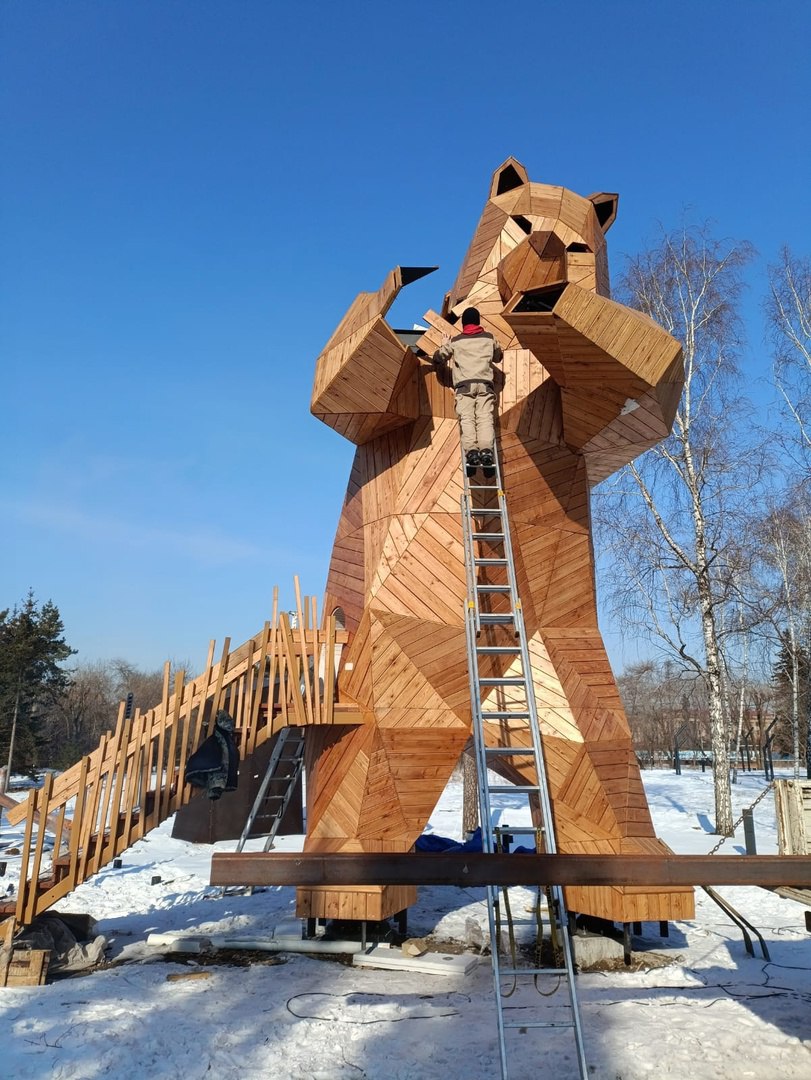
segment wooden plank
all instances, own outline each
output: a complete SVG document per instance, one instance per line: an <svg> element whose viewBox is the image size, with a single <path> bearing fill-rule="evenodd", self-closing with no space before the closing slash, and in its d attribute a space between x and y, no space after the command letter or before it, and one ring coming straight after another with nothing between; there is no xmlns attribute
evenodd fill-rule
<svg viewBox="0 0 811 1080"><path fill-rule="evenodd" d="M777 817L779 850L781 854L811 854L811 781L779 779L775 783L775 802Z"/></svg>
<svg viewBox="0 0 811 1080"><path fill-rule="evenodd" d="M20 867L20 891L22 892L22 879L24 874L27 878L26 895L20 918L20 922L31 923L36 913L36 903L41 865L44 848L45 829L40 826L37 831L37 838L33 853L33 860L29 860L29 853L31 849L31 834L27 826L22 852ZM50 797L53 785L53 773L46 773L42 787L37 793L36 803L42 820L46 819L48 815Z"/></svg>
<svg viewBox="0 0 811 1080"><path fill-rule="evenodd" d="M169 813L169 808L172 796L172 779L175 775L178 738L178 729L180 724L183 690L185 683L185 670L178 670L175 676L174 690L170 714L167 720L171 727L167 755L167 768L165 782L162 789L156 792L156 801L160 801L159 816L161 821L165 820Z"/></svg>
<svg viewBox="0 0 811 1080"><path fill-rule="evenodd" d="M198 746L205 721L205 712L210 694L211 682L214 668L213 661L215 649L215 639L210 640L205 669L200 681L199 702L197 706L197 715L192 722L195 697L193 690L189 696L188 706L189 712L189 733L187 738L184 734L183 751L180 764L180 773L178 782L179 788L186 791L185 772L187 759ZM226 639L220 662L220 671L224 667L227 647L230 643L230 639ZM190 791L185 798L190 797Z"/></svg>
<svg viewBox="0 0 811 1080"><path fill-rule="evenodd" d="M652 886L741 885L811 887L811 856L583 855L507 855L457 852L396 854L318 853L220 853L212 856L211 885L289 885L314 886L385 885L453 885L458 886L559 884L564 885L620 886L635 885Z"/></svg>
<svg viewBox="0 0 811 1080"><path fill-rule="evenodd" d="M311 622L313 641L313 707L314 723L323 723L322 709L321 678L321 656L323 645L318 624L316 599L313 595L311 599ZM324 671L326 678L326 656Z"/></svg>
<svg viewBox="0 0 811 1080"><path fill-rule="evenodd" d="M79 763L80 768L76 799L74 807L74 827L71 831L68 869L66 877L70 885L69 891L76 887L78 880L78 874L81 828L87 802L88 782L88 774L90 766L90 757L84 756Z"/></svg>
<svg viewBox="0 0 811 1080"><path fill-rule="evenodd" d="M201 723L198 729L198 738L201 740L212 733L217 712L221 707L221 701L224 681L229 659L230 647L230 637L225 637L221 657L217 670L217 676L213 692L211 696L211 708L207 725L203 715L203 703L201 703ZM192 749L196 749L199 743L195 743Z"/></svg>
<svg viewBox="0 0 811 1080"><path fill-rule="evenodd" d="M80 823L79 858L76 875L76 883L79 884L86 880L91 846L91 839L96 827L103 789L101 765L112 737L112 733L106 733L102 738L100 745L100 755L95 758L91 755L87 775L88 795L85 799L82 817ZM123 715L124 706L122 702L119 712Z"/></svg>
<svg viewBox="0 0 811 1080"><path fill-rule="evenodd" d="M267 713L267 721L263 741L271 736L275 729L274 723L275 719L274 709L275 703L275 681L278 673L280 680L280 690L281 688L281 679L278 655L279 648L278 627L278 588L274 587L273 592L271 620L270 655L268 678Z"/></svg>
<svg viewBox="0 0 811 1080"><path fill-rule="evenodd" d="M305 630L305 615L306 605L302 607L299 578L296 574L294 578L294 585L301 660L301 679L303 683L307 723L313 724L314 720L313 707L313 699Z"/></svg>
<svg viewBox="0 0 811 1080"><path fill-rule="evenodd" d="M13 813L15 821L11 821L11 814L7 815L12 824L21 822L26 816L29 809L29 804L27 798L21 801L13 798L4 793L0 793L0 807ZM59 828L70 829L70 822L64 822L60 825L56 814L51 814L45 824L45 828L53 833ZM39 814L34 818L35 824L39 825Z"/></svg>
<svg viewBox="0 0 811 1080"><path fill-rule="evenodd" d="M193 698L190 686L183 691L189 695L184 698L180 714L181 731L178 758L176 792L170 803L170 812L174 812L188 802L189 794L185 789L185 772L187 759L189 755L189 740L192 726Z"/></svg>
<svg viewBox="0 0 811 1080"><path fill-rule="evenodd" d="M133 718L131 730L132 738L132 752L126 759L126 799L124 809L124 818L121 836L121 850L129 848L132 842L133 823L143 769L140 767L144 757L144 726L147 718L138 710Z"/></svg>
<svg viewBox="0 0 811 1080"><path fill-rule="evenodd" d="M287 688L282 681L280 688L283 692L283 697L290 700L293 706L295 717L295 722L300 725L307 725L307 715L299 688L299 674L292 634L287 614L283 612L280 616L280 626L282 646L285 654L285 660Z"/></svg>
<svg viewBox="0 0 811 1080"><path fill-rule="evenodd" d="M152 770L153 748L153 732L154 710L149 710L143 717L143 725L140 732L140 739L139 770L137 778L137 805L139 809L137 821L131 835L132 841L143 838L147 830L147 809ZM138 710L136 712L136 720L140 719Z"/></svg>
<svg viewBox="0 0 811 1080"><path fill-rule="evenodd" d="M7 973L10 965L13 949L13 939L16 927L16 923L14 918L7 918L4 920L0 920L0 987L7 986Z"/></svg>
<svg viewBox="0 0 811 1080"><path fill-rule="evenodd" d="M324 694L322 722L330 726L334 721L335 689L338 673L335 667L335 637L336 621L334 615L330 615L327 620L327 634L325 648L325 661Z"/></svg>
<svg viewBox="0 0 811 1080"><path fill-rule="evenodd" d="M101 816L97 823L97 836L89 874L96 874L105 861L104 850L106 846L105 837L108 827L113 838L114 836L117 801L122 781L119 768L126 754L127 734L130 724L125 714L126 710L123 701L120 706L116 727L111 744L112 752L112 759L105 773L104 793Z"/></svg>
<svg viewBox="0 0 811 1080"><path fill-rule="evenodd" d="M4 985L8 987L39 986L44 984L47 974L50 956L50 950L25 949L18 948L12 950L10 960L5 975Z"/></svg>
<svg viewBox="0 0 811 1080"><path fill-rule="evenodd" d="M170 713L170 689L171 663L167 660L164 667L162 700L159 709L160 722L158 729L157 748L155 760L155 793L152 808L146 819L145 827L148 832L161 822L161 796L165 781L165 742Z"/></svg>
<svg viewBox="0 0 811 1080"><path fill-rule="evenodd" d="M270 664L268 652L271 630L271 623L265 620L259 642L259 659L251 701L248 723L248 732L245 748L246 756L252 756L260 742L264 742L264 736L260 741L259 736L260 712L263 700L264 688L264 683ZM272 680L269 685L268 698L267 723L272 723L271 707L272 685Z"/></svg>

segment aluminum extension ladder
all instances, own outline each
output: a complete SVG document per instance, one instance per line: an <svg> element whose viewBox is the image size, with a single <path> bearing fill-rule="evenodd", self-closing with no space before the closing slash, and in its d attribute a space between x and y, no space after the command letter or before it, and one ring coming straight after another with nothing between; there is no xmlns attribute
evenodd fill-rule
<svg viewBox="0 0 811 1080"><path fill-rule="evenodd" d="M479 781L479 801L483 851L491 853L502 849L503 834L543 837L544 851L555 854L556 846L522 607L517 588L506 501L496 451L495 478L481 483L468 479L463 461L464 484L461 504L468 597L466 604L466 639L474 740ZM572 1031L581 1080L588 1076L576 988L572 948L562 886L547 887L550 931L559 944L558 956L564 967L545 967L538 956L527 966L519 965L511 928L512 956L500 956L501 900L498 886L486 887L502 1078L508 1080L506 1035L511 1029L566 1028ZM511 810L515 809L517 795L525 799L527 807L540 806L542 829L529 826L498 828L492 819L502 796L509 796ZM566 988L569 997L563 1003L565 1020L531 1020L525 1001L534 988L537 1003ZM531 767L536 782L519 784L494 783L488 769L499 759L512 759L516 767ZM498 745L486 745L485 724L498 723ZM510 1004L511 996L523 989L520 1005ZM497 664L507 674L494 676L491 669ZM541 990L541 982L552 982L549 990ZM512 989L506 989L505 980L512 980Z"/></svg>
<svg viewBox="0 0 811 1080"><path fill-rule="evenodd" d="M304 728L286 726L281 729L267 765L266 771L236 848L236 853L241 853L256 822L266 821L270 822L263 849L264 853L270 850L299 779L304 765Z"/></svg>

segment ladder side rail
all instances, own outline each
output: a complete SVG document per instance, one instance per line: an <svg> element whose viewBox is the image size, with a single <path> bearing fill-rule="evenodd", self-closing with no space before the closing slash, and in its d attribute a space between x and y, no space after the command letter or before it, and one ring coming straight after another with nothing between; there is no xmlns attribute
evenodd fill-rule
<svg viewBox="0 0 811 1080"><path fill-rule="evenodd" d="M480 821L483 851L493 853L495 849L485 738L476 644L481 627L479 612L472 518L472 506L468 478L464 474L464 494L462 500L463 524L466 539L465 552L468 587L465 622L468 671L475 751L479 780L478 786ZM499 1050L502 1077L507 1079L508 1073L504 1007L501 985L500 943L498 939L498 913L500 901L498 887L487 885L487 905Z"/></svg>
<svg viewBox="0 0 811 1080"><path fill-rule="evenodd" d="M468 670L471 700L475 753L479 778L479 801L480 821L483 849L487 853L494 853L489 785L487 781L487 762L484 750L484 724L480 697L477 682L477 664L475 652L475 615L471 601L468 601L466 616L466 639L468 658Z"/></svg>
<svg viewBox="0 0 811 1080"><path fill-rule="evenodd" d="M473 538L472 509L471 497L467 475L463 467L463 493L460 501L461 507L466 574L468 593L467 603L473 605L475 624L475 633L477 636L481 629L481 623L476 584L475 547ZM473 656L475 662L475 652Z"/></svg>
<svg viewBox="0 0 811 1080"><path fill-rule="evenodd" d="M469 597L466 606L466 640L475 752L479 777L478 787L480 820L483 852L494 853L494 836L492 828L492 815L485 749L484 726L478 680L478 663L475 650L477 637L475 609L475 601ZM487 885L487 908L496 1008L499 1049L502 1077L508 1077L503 997L502 999L497 914L499 903L498 887Z"/></svg>
<svg viewBox="0 0 811 1080"><path fill-rule="evenodd" d="M280 801L280 805L272 823L263 847L264 852L269 851L281 825L282 820L287 809L303 769L304 761L304 739L300 735L297 747L299 756L295 759L293 770L286 778L287 784L283 796L275 797ZM284 759L289 762L294 759Z"/></svg>

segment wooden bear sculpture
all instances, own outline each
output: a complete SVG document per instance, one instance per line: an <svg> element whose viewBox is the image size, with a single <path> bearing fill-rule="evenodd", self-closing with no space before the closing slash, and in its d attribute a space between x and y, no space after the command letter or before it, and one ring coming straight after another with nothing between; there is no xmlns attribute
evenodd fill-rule
<svg viewBox="0 0 811 1080"><path fill-rule="evenodd" d="M377 292L359 295L318 359L311 411L358 446L328 572L326 611L339 610L351 635L339 673L339 695L358 704L364 723L355 726L317 727L308 731L308 851L409 851L422 831L472 732L464 627L465 576L460 501L462 478L459 430L451 390L428 359L471 304L504 348L503 374L498 375L497 440L560 852L659 853L625 717L597 625L588 489L667 435L680 397L682 364L679 344L651 320L610 300L605 235L616 214L617 196L601 193L584 198L561 187L530 183L523 165L510 158L493 176L489 197L455 284L439 313L425 314L429 329L415 342L387 325L385 314L402 287L430 270L397 267ZM692 916L692 889L568 888L569 909L622 922ZM414 902L413 890L401 887L300 889L298 913L317 917L384 918ZM497 688L484 708L510 707L509 690ZM492 656L492 676L509 674L510 657ZM522 783L518 759L504 759L504 775ZM487 742L499 745L499 726L491 724ZM502 627L482 631L496 645Z"/></svg>

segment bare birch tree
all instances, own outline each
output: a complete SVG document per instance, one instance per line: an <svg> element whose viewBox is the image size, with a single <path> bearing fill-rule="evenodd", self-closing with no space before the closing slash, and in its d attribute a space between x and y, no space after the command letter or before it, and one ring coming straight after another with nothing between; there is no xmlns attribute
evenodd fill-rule
<svg viewBox="0 0 811 1080"><path fill-rule="evenodd" d="M802 715L803 705L801 691L803 661L811 645L811 507L806 494L801 488L789 492L785 504L772 507L760 523L756 532L759 542L759 555L764 571L761 577L761 587L768 602L763 605L768 611L774 647L779 650L790 697L789 714L794 774L798 778L801 756L805 756L807 773L811 778L811 727L806 716ZM804 727L805 731L804 747L800 744Z"/></svg>
<svg viewBox="0 0 811 1080"><path fill-rule="evenodd" d="M751 495L755 457L743 451L742 440L747 427L746 405L738 385L738 362L741 345L738 308L743 285L741 272L753 253L747 244L714 240L705 229L685 229L662 236L657 246L630 261L619 291L624 302L648 314L684 344L685 386L671 436L600 488L599 525L612 541L613 560L606 573L612 598L625 621L652 635L703 680L706 690L714 765L715 831L724 836L732 833L728 737L724 696L721 611L735 593L743 552L737 542L736 526Z"/></svg>
<svg viewBox="0 0 811 1080"><path fill-rule="evenodd" d="M811 259L795 257L786 246L780 253L779 261L769 268L769 295L765 306L774 350L774 380L788 414L793 423L807 472L811 458Z"/></svg>

